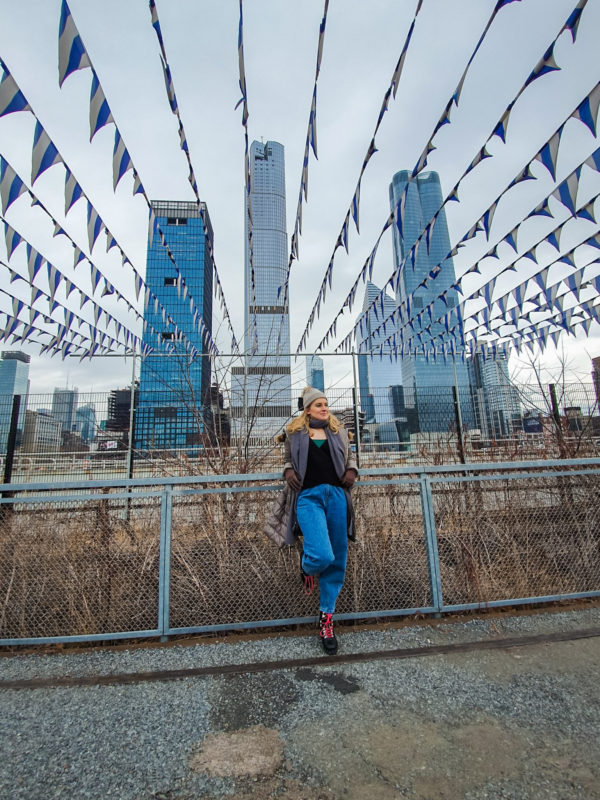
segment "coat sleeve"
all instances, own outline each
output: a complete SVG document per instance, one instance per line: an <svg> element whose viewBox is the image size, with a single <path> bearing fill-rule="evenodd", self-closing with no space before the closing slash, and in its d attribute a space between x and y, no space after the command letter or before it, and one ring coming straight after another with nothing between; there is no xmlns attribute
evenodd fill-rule
<svg viewBox="0 0 600 800"><path fill-rule="evenodd" d="M284 443L284 460L283 473L287 469L293 467L291 460L291 448L290 439L292 438L288 434Z"/></svg>
<svg viewBox="0 0 600 800"><path fill-rule="evenodd" d="M346 432L346 470L351 469L355 471L358 476L358 469L355 456L352 450L349 438Z"/></svg>

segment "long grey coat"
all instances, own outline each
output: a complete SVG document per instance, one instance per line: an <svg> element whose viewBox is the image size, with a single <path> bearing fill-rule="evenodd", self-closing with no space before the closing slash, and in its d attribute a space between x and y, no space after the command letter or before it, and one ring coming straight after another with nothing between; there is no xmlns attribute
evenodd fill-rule
<svg viewBox="0 0 600 800"><path fill-rule="evenodd" d="M264 531L266 535L280 547L295 544L299 531L296 518L296 504L298 493L293 491L286 483L274 502L266 521ZM295 468L303 482L306 471L307 463L299 464L295 467L292 463L292 457L291 436L307 435L303 430L286 437L284 448L284 462L283 472L289 468ZM348 469L353 469L358 473L355 457L351 449L347 431L342 427L336 435L329 431L327 436L340 436L345 453L345 461L344 472ZM344 489L347 502L348 537L354 541L354 517L350 489ZM344 474L338 476L341 480Z"/></svg>

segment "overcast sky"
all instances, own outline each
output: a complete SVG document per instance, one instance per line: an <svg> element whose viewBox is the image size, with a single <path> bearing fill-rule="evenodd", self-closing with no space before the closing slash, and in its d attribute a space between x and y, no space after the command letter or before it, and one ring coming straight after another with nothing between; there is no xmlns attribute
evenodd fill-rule
<svg viewBox="0 0 600 800"><path fill-rule="evenodd" d="M311 157L299 261L293 264L290 289L291 343L296 350L354 191L382 101L415 11L417 0L331 0L319 84L317 119L319 161ZM243 137L239 101L237 52L238 0L156 0L166 49L201 197L207 202L214 230L216 262L238 338L243 334ZM377 135L378 153L372 158L361 187L361 236L350 230L350 254L337 250L332 290L313 330L308 349L317 345L340 307L389 214L388 185L395 170L414 167L489 18L496 0L424 0L397 95ZM147 206L141 197L132 198L130 172L112 192L113 125L105 126L89 144L88 114L91 71L77 71L58 89L57 42L61 0L0 0L0 53L39 118L97 209L139 270L144 273L147 236ZM70 0L70 8L133 161L150 199L192 200L185 157L179 148L177 123L168 106L147 0ZM323 0L245 0L244 41L251 139L273 139L285 145L288 234L293 231ZM428 167L438 171L446 194L469 164L575 6L575 0L524 0L507 5L498 15L467 75L459 108L439 134ZM447 207L451 241L456 243L600 79L597 35L600 28L600 0L588 0L575 45L564 32L554 52L561 69L536 81L520 98L511 117L506 145L496 139L489 148L492 154L461 187L460 202ZM67 381L83 390L103 391L129 381L130 368L121 358L87 361L34 358L31 365L32 391L49 391ZM479 238L465 249L454 265L459 276L552 190L554 183L538 163L533 171L540 178L517 187L497 210L489 243ZM52 238L52 227L41 211L22 197L7 211L7 218L43 254L69 272L73 250L64 237ZM21 112L0 119L0 151L29 183L34 118ZM581 123L572 120L565 130L558 159L557 180L564 177L599 145ZM60 221L64 219L64 168L55 165L36 181L34 191ZM123 269L116 250L106 255L102 236L91 257L120 291L134 301L132 271ZM600 355L599 327L595 323L589 339L564 339L572 369L589 376L589 356ZM379 250L373 280L381 287L393 272L391 236L386 235ZM75 240L87 247L84 201L77 203L63 223ZM600 192L599 177L585 171L580 186L580 198ZM331 378L348 384L351 366L348 359L331 365ZM339 322L337 345L355 321L355 311ZM131 323L122 304L103 303L120 321ZM16 270L26 261L22 246L11 261ZM90 286L82 266L73 278L83 286ZM226 334L216 338L223 351L229 348ZM556 361L552 345L545 360ZM582 238L573 228L573 242Z"/></svg>

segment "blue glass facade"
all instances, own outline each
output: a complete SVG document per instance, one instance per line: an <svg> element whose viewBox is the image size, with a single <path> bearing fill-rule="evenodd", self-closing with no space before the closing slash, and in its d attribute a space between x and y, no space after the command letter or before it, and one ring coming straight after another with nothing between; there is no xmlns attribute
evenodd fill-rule
<svg viewBox="0 0 600 800"><path fill-rule="evenodd" d="M361 408L366 414L366 422L384 423L393 419L394 413L388 389L393 386L402 384L401 363L396 360L390 361L389 355L376 353L379 345L383 343L391 331L389 327L386 333L377 331L382 321L394 312L396 304L393 298L385 295L383 306L383 315L380 307L370 310L364 322L358 345L358 357L359 385ZM362 314L370 307L372 302L379 296L381 290L371 282L367 282L362 310Z"/></svg>
<svg viewBox="0 0 600 800"><path fill-rule="evenodd" d="M207 206L197 207L196 203L155 201L152 206L188 291L177 285L177 273L158 235L148 244L146 282L166 312L164 320L161 310L150 301L143 318L159 333L160 343L149 325L145 325L143 341L152 347L157 355L151 354L142 361L134 434L134 445L137 450L194 448L201 442L204 431L205 408L210 398L211 365L207 346L198 328L190 302L191 296L208 332L212 335L213 266L211 255L212 231ZM168 314L186 340L176 341L173 327L166 318ZM186 342L203 355L190 360Z"/></svg>
<svg viewBox="0 0 600 800"><path fill-rule="evenodd" d="M433 302L432 320L439 319L458 304L458 293L450 288L456 281L453 258L446 258L451 248L445 212L442 208L437 218L429 243L429 252L424 240L419 246L413 270L410 258L402 271L396 294L398 305L409 296L413 296L412 313L414 332L407 326L404 339L413 336L411 349L400 358L405 399L407 407L414 405L418 412L419 427L421 431L445 431L456 424L451 387L457 384L461 398L462 422L471 428L474 422L468 370L463 358L464 347L458 334L456 338L456 358L449 355L444 359L441 353L442 343L449 341L443 322L434 323L428 331L429 314L420 323L414 319L419 311ZM394 261L396 270L410 252L413 245L443 204L443 200L438 173L431 171L420 173L408 186L401 235L397 225L393 230ZM389 190L391 210L395 209L409 180L409 172L404 170L394 174ZM425 355L416 335L422 331L425 345L434 335L444 337L435 340L436 354ZM437 264L443 267L435 279L429 279L425 287L417 287ZM439 297L444 291L446 303ZM429 342L429 349L433 352L434 344Z"/></svg>
<svg viewBox="0 0 600 800"><path fill-rule="evenodd" d="M20 351L5 351L0 361L0 454L6 451L12 411L13 396L21 395L21 400L18 421L17 443L19 443L23 433L29 385L29 368L30 356Z"/></svg>

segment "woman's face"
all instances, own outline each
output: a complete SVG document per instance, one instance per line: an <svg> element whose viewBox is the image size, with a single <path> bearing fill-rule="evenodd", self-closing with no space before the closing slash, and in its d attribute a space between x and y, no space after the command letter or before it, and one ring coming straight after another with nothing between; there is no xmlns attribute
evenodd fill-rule
<svg viewBox="0 0 600 800"><path fill-rule="evenodd" d="M308 417L317 420L327 420L329 416L328 401L324 398L318 398L312 402L306 411Z"/></svg>

